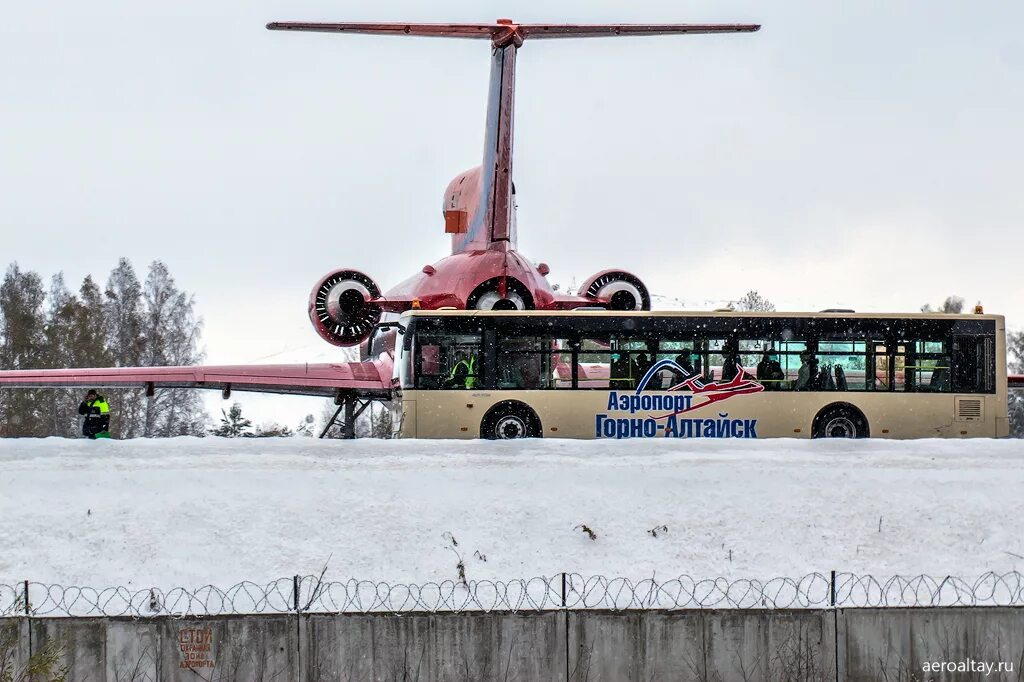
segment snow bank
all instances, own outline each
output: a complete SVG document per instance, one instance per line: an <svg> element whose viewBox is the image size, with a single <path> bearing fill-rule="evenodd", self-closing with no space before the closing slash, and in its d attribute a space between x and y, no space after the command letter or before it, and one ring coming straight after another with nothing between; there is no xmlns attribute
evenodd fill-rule
<svg viewBox="0 0 1024 682"><path fill-rule="evenodd" d="M326 563L328 578L422 582L455 578L460 555L469 579L505 579L568 572L663 579L678 575L765 578L837 570L883 576L920 573L973 576L988 570L1024 569L1024 441L685 441L586 442L562 440L529 442L238 440L181 438L131 441L0 440L0 584L24 580L96 586L229 585L244 579L260 582L295 574L319 574ZM576 527L585 523L598 536L592 541ZM649 529L667 527L654 538Z"/></svg>

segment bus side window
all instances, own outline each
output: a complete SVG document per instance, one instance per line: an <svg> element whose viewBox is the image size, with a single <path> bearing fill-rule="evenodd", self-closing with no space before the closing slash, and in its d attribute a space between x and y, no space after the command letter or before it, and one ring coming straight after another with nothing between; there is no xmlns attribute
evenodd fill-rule
<svg viewBox="0 0 1024 682"><path fill-rule="evenodd" d="M580 388L591 387L607 387L623 390L632 390L638 388L643 378L655 363L658 349L657 341L616 336L606 339L582 339L580 347L578 366ZM662 377L657 373L644 385L643 390L660 390L664 387Z"/></svg>
<svg viewBox="0 0 1024 682"><path fill-rule="evenodd" d="M731 379L732 377L726 377L722 375L727 361L727 357L734 352L730 344L730 340L726 338L712 338L707 341L707 358L704 375L707 381L714 381L716 376L722 379Z"/></svg>
<svg viewBox="0 0 1024 682"><path fill-rule="evenodd" d="M912 377L908 375L908 368L907 355L908 343L904 341L900 341L895 346L895 352L891 360L893 364L892 372L893 390L898 391L913 391Z"/></svg>
<svg viewBox="0 0 1024 682"><path fill-rule="evenodd" d="M782 390L786 381L786 377L775 342L767 339L739 339L739 363L748 377L752 376L768 390Z"/></svg>
<svg viewBox="0 0 1024 682"><path fill-rule="evenodd" d="M577 366L578 378L578 388L597 388L606 389L610 387L611 365L612 360L609 341L605 339L582 339L580 343Z"/></svg>
<svg viewBox="0 0 1024 682"><path fill-rule="evenodd" d="M882 391L889 391L891 386L890 375L890 359L886 345L882 342L872 342L873 353L868 357L869 365L867 372L867 380L868 378L867 390Z"/></svg>
<svg viewBox="0 0 1024 682"><path fill-rule="evenodd" d="M545 389L558 387L571 388L572 380L571 352L567 339L552 339L544 337L514 337L501 339L497 348L497 388L502 389L517 389L526 390Z"/></svg>
<svg viewBox="0 0 1024 682"><path fill-rule="evenodd" d="M863 341L851 340L820 340L818 347L818 358L822 368L830 381L825 390L852 391L865 391L866 379L867 353L867 343Z"/></svg>
<svg viewBox="0 0 1024 682"><path fill-rule="evenodd" d="M956 336L953 343L953 390L957 392L970 393L995 393L995 345L993 337Z"/></svg>
<svg viewBox="0 0 1024 682"><path fill-rule="evenodd" d="M779 390L799 390L798 385L800 381L800 369L806 365L808 345L805 340L783 339L775 342L774 355L778 361L782 376L778 382ZM804 372L810 372L808 367Z"/></svg>
<svg viewBox="0 0 1024 682"><path fill-rule="evenodd" d="M658 378L651 387L666 389L675 387L691 377L699 376L702 367L700 355L696 352L695 341L691 340L680 341L672 340L661 340L655 362L669 360L675 363L660 372Z"/></svg>
<svg viewBox="0 0 1024 682"><path fill-rule="evenodd" d="M908 389L920 392L948 392L952 391L951 358L948 350L949 342L937 341L924 341L918 340L911 342L911 352L907 359L907 377Z"/></svg>
<svg viewBox="0 0 1024 682"><path fill-rule="evenodd" d="M562 389L572 389L573 360L572 348L568 339L556 339L551 342L551 365L552 387Z"/></svg>

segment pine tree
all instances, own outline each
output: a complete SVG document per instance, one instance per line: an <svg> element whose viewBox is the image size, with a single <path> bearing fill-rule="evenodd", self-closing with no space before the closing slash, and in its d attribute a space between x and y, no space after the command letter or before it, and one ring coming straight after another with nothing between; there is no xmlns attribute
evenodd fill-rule
<svg viewBox="0 0 1024 682"><path fill-rule="evenodd" d="M141 365L144 347L143 326L142 289L133 267L127 258L121 258L108 278L103 309L104 324L106 339L112 362L114 367L133 367ZM111 421L111 432L114 438L132 438L142 434L144 426L145 393L140 389L115 389L107 392L113 415Z"/></svg>
<svg viewBox="0 0 1024 682"><path fill-rule="evenodd" d="M45 363L45 338L44 287L38 273L22 271L15 262L8 268L0 288L0 367L7 369L40 369ZM43 436L47 434L46 406L47 396L37 389L14 389L0 392L0 436Z"/></svg>
<svg viewBox="0 0 1024 682"><path fill-rule="evenodd" d="M777 309L774 304L760 295L757 290L750 290L734 305L736 310L742 312L773 312Z"/></svg>
<svg viewBox="0 0 1024 682"><path fill-rule="evenodd" d="M78 294L78 305L74 306L72 312L74 324L71 324L70 353L67 367L108 367L113 365L113 358L108 345L104 314L104 299L102 291L90 275L84 278Z"/></svg>
<svg viewBox="0 0 1024 682"><path fill-rule="evenodd" d="M62 272L52 276L48 298L44 332L45 344L45 367L56 368L81 366L75 362L76 347L74 342L82 316L80 312L81 303L66 287ZM47 435L63 437L75 437L78 432L78 422L77 411L79 391L63 388L46 390L48 407L47 412L48 429Z"/></svg>
<svg viewBox="0 0 1024 682"><path fill-rule="evenodd" d="M242 409L240 404L235 402L227 412L222 409L222 417L220 426L210 431L211 435L231 438L242 437L252 437L252 421L242 416Z"/></svg>
<svg viewBox="0 0 1024 682"><path fill-rule="evenodd" d="M392 435L393 420L391 411L387 405L383 405L376 415L373 419L372 437L383 439L390 439Z"/></svg>

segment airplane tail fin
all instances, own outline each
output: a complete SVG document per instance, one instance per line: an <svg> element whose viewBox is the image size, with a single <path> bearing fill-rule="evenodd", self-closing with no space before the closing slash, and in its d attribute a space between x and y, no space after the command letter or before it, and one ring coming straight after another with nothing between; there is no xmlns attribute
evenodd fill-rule
<svg viewBox="0 0 1024 682"><path fill-rule="evenodd" d="M453 232L452 253L481 249L515 249L514 191L512 184L512 140L515 63L516 52L526 39L546 39L696 34L746 33L760 30L758 24L518 24L508 19L500 19L492 24L449 24L273 22L266 25L269 30L488 39L493 44L483 162L480 170L479 195L463 205L456 207L445 206L447 232Z"/></svg>

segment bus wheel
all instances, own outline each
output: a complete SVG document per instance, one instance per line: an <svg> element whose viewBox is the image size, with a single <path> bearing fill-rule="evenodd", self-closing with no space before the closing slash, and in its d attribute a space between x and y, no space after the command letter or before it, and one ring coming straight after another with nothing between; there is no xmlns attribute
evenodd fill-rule
<svg viewBox="0 0 1024 682"><path fill-rule="evenodd" d="M825 409L815 418L813 433L815 438L865 438L869 436L868 422L859 411L851 406L837 405Z"/></svg>
<svg viewBox="0 0 1024 682"><path fill-rule="evenodd" d="M524 404L516 401L504 401L494 406L487 414L481 423L481 437L487 439L511 439L540 437L542 434L539 420L533 410Z"/></svg>

